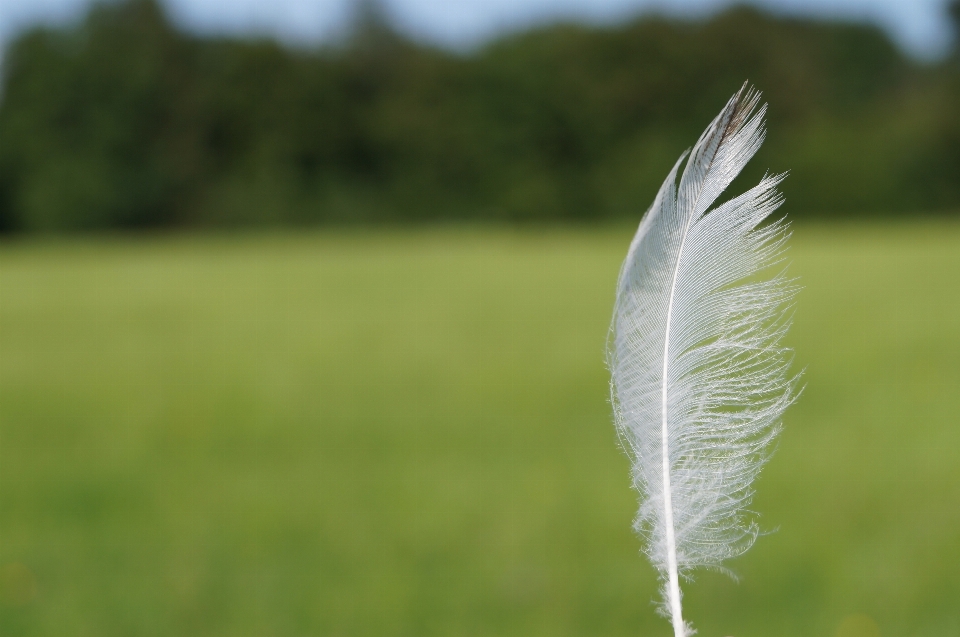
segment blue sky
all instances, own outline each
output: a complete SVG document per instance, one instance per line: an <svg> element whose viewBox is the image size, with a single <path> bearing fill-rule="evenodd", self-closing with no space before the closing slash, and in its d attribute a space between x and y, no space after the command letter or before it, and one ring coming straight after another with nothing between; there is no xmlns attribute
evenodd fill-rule
<svg viewBox="0 0 960 637"><path fill-rule="evenodd" d="M576 19L596 23L604 23L652 10L675 15L706 15L731 4L730 0L383 0L384 4L395 21L403 30L419 38L453 47L468 48L506 30L515 30L556 19ZM348 20L353 0L161 0L171 15L179 24L195 31L207 32L272 35L289 41L307 43L336 37ZM883 26L906 50L920 57L933 58L949 48L951 33L945 10L946 0L752 0L754 4L782 14L864 19ZM21 29L39 23L62 23L80 16L92 0L1 0L0 5L0 40L5 41Z"/></svg>

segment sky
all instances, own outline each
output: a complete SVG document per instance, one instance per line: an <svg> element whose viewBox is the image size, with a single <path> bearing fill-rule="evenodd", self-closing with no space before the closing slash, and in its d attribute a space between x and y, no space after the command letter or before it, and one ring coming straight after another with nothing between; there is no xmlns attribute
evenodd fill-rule
<svg viewBox="0 0 960 637"><path fill-rule="evenodd" d="M558 20L579 20L599 25L651 11L680 16L705 16L734 3L729 0L380 0L395 24L405 32L420 39L453 48L468 49L502 33ZM171 16L180 25L195 32L275 36L289 42L308 44L336 38L349 21L354 0L160 0ZM945 8L947 0L750 0L752 4L780 14L866 20L884 27L906 51L919 58L934 59L948 50L952 35ZM81 16L93 0L0 0L0 45L25 28L38 24L64 24Z"/></svg>

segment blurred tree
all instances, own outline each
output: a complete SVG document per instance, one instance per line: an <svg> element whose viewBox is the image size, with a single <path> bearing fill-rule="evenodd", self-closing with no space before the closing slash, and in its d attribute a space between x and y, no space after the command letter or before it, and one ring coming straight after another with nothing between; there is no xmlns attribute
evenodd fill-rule
<svg viewBox="0 0 960 637"><path fill-rule="evenodd" d="M148 0L135 0L117 5L95 5L79 29L62 31L36 30L14 43L7 55L5 94L0 122L0 169L5 192L4 225L40 230L156 224L174 221L169 215L172 184L161 167L164 157L162 142L169 113L167 96L177 93L184 53L180 37L171 30L156 5Z"/></svg>
<svg viewBox="0 0 960 637"><path fill-rule="evenodd" d="M355 50L368 52L375 51L387 52L403 44L403 39L394 28L386 6L379 0L358 0L352 4L353 12L348 29L349 35L348 40L349 46Z"/></svg>
<svg viewBox="0 0 960 637"><path fill-rule="evenodd" d="M494 218L520 220L589 219L638 214L646 207L670 165L746 78L763 90L771 105L769 140L742 179L755 180L764 169L793 171L784 188L793 213L865 214L960 207L960 65L948 62L923 66L905 57L880 30L868 25L776 18L752 8L736 7L705 21L681 21L652 16L604 29L562 23L507 37L465 56L414 43L395 31L383 6L374 0L359 3L351 36L338 47L311 51L286 49L273 42L192 37L173 29L154 0L97 4L78 27L34 30L19 37L7 50L0 124L0 231L203 225L209 226L346 221Z"/></svg>
<svg viewBox="0 0 960 637"><path fill-rule="evenodd" d="M953 42L952 55L955 60L960 60L960 0L952 0L948 5L947 10L953 24Z"/></svg>

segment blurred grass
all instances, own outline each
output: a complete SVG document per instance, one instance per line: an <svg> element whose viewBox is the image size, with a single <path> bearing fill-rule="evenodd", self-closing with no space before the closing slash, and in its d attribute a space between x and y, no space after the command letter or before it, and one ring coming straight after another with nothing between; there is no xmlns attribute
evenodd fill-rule
<svg viewBox="0 0 960 637"><path fill-rule="evenodd" d="M1 635L372 635L668 635L670 626L654 614L655 578L629 528L636 502L610 420L603 352L616 272L632 231L611 228L575 231L445 230L253 236L10 242L0 245L0 631ZM909 224L803 225L796 231L790 256L804 286L791 339L806 373L807 391L788 415L779 450L761 478L755 506L772 532L734 565L741 583L708 572L686 587L687 614L703 636L960 636L960 260L960 222L933 221Z"/></svg>

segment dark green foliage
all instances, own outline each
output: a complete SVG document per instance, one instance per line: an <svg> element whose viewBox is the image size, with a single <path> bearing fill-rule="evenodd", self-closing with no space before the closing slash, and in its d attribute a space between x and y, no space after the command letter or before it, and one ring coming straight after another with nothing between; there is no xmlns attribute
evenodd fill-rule
<svg viewBox="0 0 960 637"><path fill-rule="evenodd" d="M424 220L459 218L525 220L637 217L648 204L670 166L745 79L755 83L771 104L769 140L743 180L755 180L765 169L793 171L785 187L790 211L851 214L957 208L960 204L960 68L955 57L928 67L907 59L875 27L775 18L748 8L735 8L702 23L647 17L612 29L559 25L505 38L469 55L456 55L407 41L373 15L366 16L348 44L338 49L290 50L271 42L196 38L174 30L153 0L133 0L95 7L81 25L70 29L33 31L16 40L6 52L0 122L0 231Z"/></svg>

